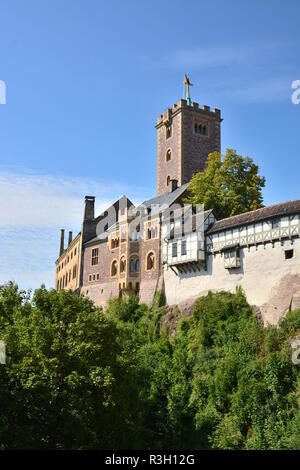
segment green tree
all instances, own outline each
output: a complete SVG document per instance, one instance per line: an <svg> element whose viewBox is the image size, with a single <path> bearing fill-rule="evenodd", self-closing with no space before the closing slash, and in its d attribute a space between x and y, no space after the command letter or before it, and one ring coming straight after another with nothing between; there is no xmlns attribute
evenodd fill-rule
<svg viewBox="0 0 300 470"><path fill-rule="evenodd" d="M5 341L7 346L7 364L0 366L0 449L125 449L300 449L300 390L299 367L291 361L291 342L300 332L300 310L288 313L278 327L263 327L254 314L241 289L234 294L227 292L211 293L198 299L189 317L171 319L160 294L150 306L140 304L137 297L111 300L105 310L98 308L87 298L77 296L70 292L38 289L32 297L12 283L0 288L0 339ZM168 318L172 321L172 328L167 324Z"/></svg>
<svg viewBox="0 0 300 470"><path fill-rule="evenodd" d="M203 204L205 209L214 209L219 218L224 218L263 207L263 202L262 189L265 185L265 178L260 176L258 167L251 158L238 155L235 150L227 149L224 159L219 152L209 154L206 168L203 172L195 173L192 178L188 190L187 202L195 204Z"/></svg>
<svg viewBox="0 0 300 470"><path fill-rule="evenodd" d="M125 448L139 444L139 424L136 413L139 393L136 383L134 363L128 363L129 358L117 325L87 298L79 297L68 291L47 291L43 288L36 290L31 303L27 294L11 283L0 288L0 336L7 344L7 364L0 367L0 447L12 449L46 449Z"/></svg>

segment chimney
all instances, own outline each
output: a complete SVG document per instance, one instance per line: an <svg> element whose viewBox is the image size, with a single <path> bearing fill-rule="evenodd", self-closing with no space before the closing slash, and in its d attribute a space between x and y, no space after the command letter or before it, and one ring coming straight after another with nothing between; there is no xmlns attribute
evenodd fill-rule
<svg viewBox="0 0 300 470"><path fill-rule="evenodd" d="M64 250L64 229L61 229L60 243L60 247L59 256L61 256L63 254Z"/></svg>
<svg viewBox="0 0 300 470"><path fill-rule="evenodd" d="M176 179L171 179L170 184L171 182L171 192L175 191L178 187L178 180Z"/></svg>
<svg viewBox="0 0 300 470"><path fill-rule="evenodd" d="M72 231L69 231L68 238L68 246L71 244L72 240Z"/></svg>
<svg viewBox="0 0 300 470"><path fill-rule="evenodd" d="M95 201L95 197L91 196L85 196L85 202L84 217L84 221L91 221L95 219L94 215Z"/></svg>

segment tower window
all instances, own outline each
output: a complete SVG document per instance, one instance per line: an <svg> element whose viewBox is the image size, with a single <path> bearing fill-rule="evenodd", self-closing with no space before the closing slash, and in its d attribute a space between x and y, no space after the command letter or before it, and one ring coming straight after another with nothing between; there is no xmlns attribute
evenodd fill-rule
<svg viewBox="0 0 300 470"><path fill-rule="evenodd" d="M166 129L166 139L170 138L172 135L172 126L170 125L171 126L167 126Z"/></svg>
<svg viewBox="0 0 300 470"><path fill-rule="evenodd" d="M196 134L205 135L207 135L207 132L208 128L206 124L195 123L194 130Z"/></svg>
<svg viewBox="0 0 300 470"><path fill-rule="evenodd" d="M171 160L172 156L171 149L168 149L166 153L166 160L167 162Z"/></svg>
<svg viewBox="0 0 300 470"><path fill-rule="evenodd" d="M171 181L171 179L170 175L168 175L167 180L167 186L169 186Z"/></svg>

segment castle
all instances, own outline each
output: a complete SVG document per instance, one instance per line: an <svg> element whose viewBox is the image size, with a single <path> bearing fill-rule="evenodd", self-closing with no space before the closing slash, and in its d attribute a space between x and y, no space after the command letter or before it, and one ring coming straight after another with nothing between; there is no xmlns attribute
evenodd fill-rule
<svg viewBox="0 0 300 470"><path fill-rule="evenodd" d="M64 230L61 230L59 257L56 262L55 289L70 289L89 297L98 305L105 306L111 297L126 297L138 292L141 302L150 303L157 290L163 289L167 304L176 304L180 306L210 291L228 290L234 292L237 286L243 287L249 302L255 306L264 323L276 324L288 309L300 307L300 200L283 203L218 221L213 211L198 212L183 203L192 174L204 170L208 154L215 151L220 152L221 118L220 111L191 101L189 95L159 116L156 124L157 134L157 196L136 206L124 195L100 215L95 216L95 197L86 196L81 230L74 239L69 231L67 247L64 246Z"/></svg>

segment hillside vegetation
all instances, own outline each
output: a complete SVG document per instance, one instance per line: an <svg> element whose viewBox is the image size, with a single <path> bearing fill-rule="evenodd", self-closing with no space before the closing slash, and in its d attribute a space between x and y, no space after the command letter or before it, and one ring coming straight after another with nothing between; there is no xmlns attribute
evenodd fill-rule
<svg viewBox="0 0 300 470"><path fill-rule="evenodd" d="M210 294L198 300L189 318L180 318L175 331L168 327L161 295L157 295L152 306L139 305L137 298L132 297L128 301L113 299L105 311L96 307L87 298L77 297L71 292L37 289L32 298L12 283L0 287L0 339L7 343L7 365L0 365L0 448L5 449L172 449L300 449L300 390L299 367L292 362L291 341L300 333L300 311L290 312L278 327L263 328L254 315L242 292Z"/></svg>

